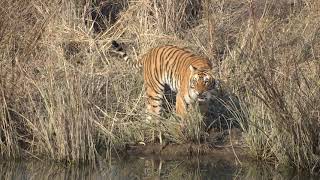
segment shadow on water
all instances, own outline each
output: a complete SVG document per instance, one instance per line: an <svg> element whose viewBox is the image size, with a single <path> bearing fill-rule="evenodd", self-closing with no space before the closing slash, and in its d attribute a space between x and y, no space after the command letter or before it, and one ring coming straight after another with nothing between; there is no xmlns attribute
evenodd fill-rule
<svg viewBox="0 0 320 180"><path fill-rule="evenodd" d="M114 160L109 163L99 163L93 166L87 165L77 166L69 166L67 167L56 164L52 164L41 162L16 162L10 161L4 162L0 162L0 179L4 180L9 179L26 180L24 179L44 180L48 179L53 180L67 180L90 179L173 179L254 179L319 179L319 177L297 174L290 170L275 171L271 166L252 163L243 163L241 167L229 161L209 159L203 160L192 158L194 159L174 160L164 160L159 157L153 158L130 158L119 160Z"/></svg>

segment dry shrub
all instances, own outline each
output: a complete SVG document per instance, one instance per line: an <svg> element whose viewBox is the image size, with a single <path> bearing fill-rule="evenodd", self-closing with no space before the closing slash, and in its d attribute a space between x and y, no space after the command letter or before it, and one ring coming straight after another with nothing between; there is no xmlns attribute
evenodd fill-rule
<svg viewBox="0 0 320 180"><path fill-rule="evenodd" d="M127 143L134 143L138 141L149 141L151 134L148 129L156 130L155 124L145 125L142 95L142 78L138 75L132 73L128 67L124 67L122 62L111 62L103 48L104 43L108 42L108 38L94 38L92 26L87 24L86 17L78 6L73 2L60 2L56 1L45 3L39 1L29 2L16 2L6 1L9 10L1 12L9 20L2 23L12 23L7 26L10 31L3 31L2 48L4 58L1 68L1 126L1 154L5 157L30 157L41 158L45 157L60 161L72 161L95 160L97 152L102 148L117 149ZM17 11L26 12L17 17L10 19Z"/></svg>
<svg viewBox="0 0 320 180"><path fill-rule="evenodd" d="M210 122L225 119L238 122L243 129L248 147L257 158L273 161L277 164L291 164L297 167L317 171L319 166L319 131L320 127L319 112L319 81L319 48L319 2L315 0L281 1L262 1L214 0L200 1L196 0L170 1L159 0L122 1L118 5L115 1L106 4L102 1L52 1L48 2L4 0L1 4L0 15L0 48L1 52L0 71L0 153L6 157L48 157L52 159L69 161L94 160L100 149L105 148L109 150L122 148L127 144L135 143L140 141L151 142L153 131L161 131L165 138L173 142L180 143L191 141L199 142L206 132L198 112L192 113L189 129L184 133L178 128L179 120L170 116L159 124L146 124L144 120L143 84L141 75L108 53L111 40L118 40L124 43L129 53L134 58L138 58L152 47L167 44L173 44L191 49L195 52L210 57L215 64L218 78L222 80L222 89L210 107ZM93 20L98 17L91 12L102 13L100 5L106 5L113 9L113 4L117 4L114 14L109 14L98 34Z"/></svg>
<svg viewBox="0 0 320 180"><path fill-rule="evenodd" d="M243 36L240 45L240 49L236 58L226 60L233 61L236 74L232 74L230 82L237 86L235 91L245 104L249 123L246 135L248 146L258 159L263 159L272 160L277 163L284 164L288 164L313 171L318 171L319 163L319 130L320 126L319 105L319 77L316 72L319 70L319 53L318 49L319 45L319 16L317 10L317 2L305 1L289 6L295 9L301 9L292 11L286 18L279 18L274 8L284 9L284 6L267 5L265 14L261 17L257 17L256 13L251 14L251 21L247 30L249 36ZM251 11L255 12L254 6L258 4L251 4ZM243 39L250 37L247 41Z"/></svg>

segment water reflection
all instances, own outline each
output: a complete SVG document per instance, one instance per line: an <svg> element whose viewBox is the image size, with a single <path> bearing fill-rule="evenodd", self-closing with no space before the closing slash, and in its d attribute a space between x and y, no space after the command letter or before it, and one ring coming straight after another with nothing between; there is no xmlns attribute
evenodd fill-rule
<svg viewBox="0 0 320 180"><path fill-rule="evenodd" d="M277 180L288 179L319 179L320 177L313 177L294 173L293 171L288 170L276 171L271 167L267 165L260 165L252 163L243 163L241 167L236 165L236 162L225 161L220 159L196 159L170 160L164 160L158 157L159 158L127 158L120 161L118 160L114 160L110 162L103 162L103 161L91 166L87 165L83 166L63 166L55 163L33 162L14 162L12 161L0 162L0 179L7 180L5 179L26 180L62 180L95 179L99 180L106 179L124 180L123 179L137 180L142 179L193 179L249 179L273 179Z"/></svg>

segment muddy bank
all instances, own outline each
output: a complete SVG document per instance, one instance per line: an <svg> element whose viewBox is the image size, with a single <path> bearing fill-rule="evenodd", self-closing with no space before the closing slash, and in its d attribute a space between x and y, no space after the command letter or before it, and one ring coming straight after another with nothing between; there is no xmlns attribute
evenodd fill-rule
<svg viewBox="0 0 320 180"><path fill-rule="evenodd" d="M169 160L176 159L183 159L187 157L192 157L197 156L202 159L206 159L209 157L213 157L220 158L226 160L230 160L234 161L235 159L240 160L248 158L248 149L243 142L243 138L242 134L240 130L236 128L233 129L220 131L213 129L209 132L207 137L203 141L197 143L193 142L182 144L177 144L166 142L162 144L156 143L145 144L139 143L132 145L128 145L126 149L126 153L130 156L137 156L146 157L150 156L161 157L161 159L165 159Z"/></svg>
<svg viewBox="0 0 320 180"><path fill-rule="evenodd" d="M194 156L199 156L204 158L209 157L218 157L220 158L234 160L235 158L240 160L248 157L248 149L244 147L234 147L230 146L220 147L213 147L206 144L195 144L192 143L188 144L170 144L162 145L158 144L138 145L130 145L126 151L128 155L147 157L150 156L158 156L162 157L162 159L166 160L170 160L174 159L176 160L185 158L187 156L193 157Z"/></svg>

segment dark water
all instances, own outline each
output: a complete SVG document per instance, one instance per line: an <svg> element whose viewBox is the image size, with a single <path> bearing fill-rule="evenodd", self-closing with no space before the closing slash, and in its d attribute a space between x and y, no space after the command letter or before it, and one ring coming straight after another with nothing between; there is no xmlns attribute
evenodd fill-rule
<svg viewBox="0 0 320 180"><path fill-rule="evenodd" d="M107 162L100 162L94 165L70 166L63 166L55 163L35 162L22 162L4 161L0 162L0 179L3 180L9 179L16 180L72 180L90 179L101 180L108 179L123 180L128 179L132 180L147 179L181 179L185 180L202 179L215 179L219 180L230 179L292 179L320 179L320 177L298 174L289 169L283 170L277 170L267 165L263 165L255 163L244 163L243 161L241 166L235 161L226 160L204 159L199 159L195 158L191 159L171 160L164 160L160 158L131 158L133 157L120 160L115 159Z"/></svg>

